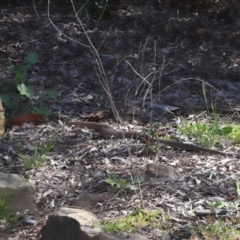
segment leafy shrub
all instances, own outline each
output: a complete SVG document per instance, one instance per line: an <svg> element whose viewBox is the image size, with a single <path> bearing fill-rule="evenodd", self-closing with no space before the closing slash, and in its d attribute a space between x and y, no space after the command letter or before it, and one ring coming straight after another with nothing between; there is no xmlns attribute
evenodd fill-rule
<svg viewBox="0 0 240 240"><path fill-rule="evenodd" d="M90 17L96 20L101 19L106 19L111 17L111 13L113 9L113 4L111 3L115 0L87 0L86 2L85 0L86 6L86 10Z"/></svg>
<svg viewBox="0 0 240 240"><path fill-rule="evenodd" d="M24 59L27 63L26 65L22 65L18 66L12 64L12 60L10 58L9 60L10 66L9 71L15 76L11 79L5 79L0 82L0 95L1 99L5 106L11 109L16 108L18 108L22 101L21 101L24 96L28 98L30 98L34 96L32 87L27 85L27 74L29 69L38 61L38 57L36 53L29 53Z"/></svg>
<svg viewBox="0 0 240 240"><path fill-rule="evenodd" d="M9 59L10 66L9 70L13 75L13 77L9 79L3 79L0 83L0 97L3 103L6 107L10 109L21 110L24 102L24 109L31 108L31 104L26 106L25 98L30 99L35 96L34 95L33 87L28 83L28 72L38 60L38 53L33 52L24 57L24 61L27 63L24 65L14 65L11 59ZM58 94L56 90L47 90L39 97L46 98L56 98Z"/></svg>

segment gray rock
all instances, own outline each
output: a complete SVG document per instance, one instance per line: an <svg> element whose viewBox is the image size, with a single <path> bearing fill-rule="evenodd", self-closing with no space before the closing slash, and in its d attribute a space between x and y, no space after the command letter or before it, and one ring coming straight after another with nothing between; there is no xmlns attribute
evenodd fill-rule
<svg viewBox="0 0 240 240"><path fill-rule="evenodd" d="M150 177L159 178L167 178L175 180L180 178L181 176L181 174L176 171L176 170L171 167L167 165L161 164L157 164L151 163L146 165L146 174L152 176Z"/></svg>
<svg viewBox="0 0 240 240"><path fill-rule="evenodd" d="M70 218L72 218L79 222L80 225L82 230L88 233L88 235L92 237L98 235L101 230L100 226L100 222L96 217L95 215L90 212L83 209L71 208L62 208L55 212L56 215L61 216L67 216ZM97 226L95 227L93 229L93 226Z"/></svg>
<svg viewBox="0 0 240 240"><path fill-rule="evenodd" d="M122 235L115 235L107 233L101 232L98 237L98 240L125 240L123 239L132 240L148 240L148 238L146 238L146 237L139 234Z"/></svg>
<svg viewBox="0 0 240 240"><path fill-rule="evenodd" d="M48 217L47 223L42 229L40 232L41 236L40 240L71 240L91 240L91 239L85 232L81 231L81 230L79 222L72 218L66 216L62 216L52 215Z"/></svg>
<svg viewBox="0 0 240 240"><path fill-rule="evenodd" d="M139 234L132 234L118 235L101 232L99 220L90 212L86 211L82 209L70 208L62 208L53 215L50 215L48 218L47 223L40 232L41 236L40 240L100 240L121 240L125 239L130 240L147 240L147 238ZM94 225L98 227L93 228Z"/></svg>
<svg viewBox="0 0 240 240"><path fill-rule="evenodd" d="M6 203L7 207L21 211L23 211L27 209L31 211L36 211L34 185L33 185L26 180L17 175L13 174L10 174L0 173L0 196L7 199Z"/></svg>
<svg viewBox="0 0 240 240"><path fill-rule="evenodd" d="M97 203L105 201L110 198L114 196L114 193L110 192L105 192L103 193L95 194L85 193L81 196L77 198L73 199L71 199L69 203L70 203L71 206L80 207L80 208L89 209L95 207L95 206Z"/></svg>

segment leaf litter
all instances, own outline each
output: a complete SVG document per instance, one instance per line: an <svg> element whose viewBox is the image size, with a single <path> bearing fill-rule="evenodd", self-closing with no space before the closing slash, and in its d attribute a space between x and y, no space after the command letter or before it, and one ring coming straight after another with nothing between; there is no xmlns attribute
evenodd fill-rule
<svg viewBox="0 0 240 240"><path fill-rule="evenodd" d="M64 122L73 118L78 119L89 114L94 116L97 112L111 109L94 69L97 65L88 50L54 31L50 25L43 9L39 4L39 20L30 8L15 8L13 18L8 18L13 8L4 9L0 25L8 24L8 31L1 27L2 39L1 76L7 75L7 60L9 56L17 61L24 52L36 51L41 59L31 73L30 80L39 91L50 86L59 91L59 99L43 102L38 98L34 99L34 104L47 105L63 122L57 122L50 118L38 126L28 125L8 128L5 139L1 139L1 172L7 172L10 165L13 172L23 174L38 186L36 201L40 212L47 213L69 203L78 196L95 196L93 192L116 192L103 182L112 172L130 181L144 175L146 179L144 186L140 184L141 198L138 190L125 189L114 195L109 194L92 202L92 211L100 217L104 214L120 216L122 211L140 208L160 209L164 213L163 222L167 223L166 214L170 215L175 234L189 226L196 226L201 223L205 223L204 219L197 217L209 214L235 216L236 209L214 210L209 211L210 204L219 201L225 201L231 196L237 196L235 184L239 177L239 160L232 157L212 156L164 147L153 150L146 149L143 144L135 141L122 139L102 139L97 133L87 129L78 130L65 126ZM97 46L108 77L111 82L111 91L117 107L129 124L120 128L142 131L146 128L146 122L157 122L166 127L166 133L176 135L175 114L187 114L204 109L205 104L201 88L202 80L215 87L207 89L212 101L218 105L237 111L239 100L239 80L237 47L239 43L237 32L240 20L238 17L231 24L224 20L219 22L214 14L207 11L197 15L182 11L177 17L175 9L163 7L157 10L145 8L141 6L132 6L133 12L125 10L115 16L114 21L99 22L96 30L93 21L84 20L93 42ZM53 19L59 30L84 44L88 43L71 11L61 5L53 5L53 11L60 13ZM31 155L37 146L44 146L56 133L58 142L48 154L43 166L37 169L25 171L23 162L16 156L19 148L23 153ZM173 167L181 176L178 180L167 177L154 178L147 175L143 166L158 163ZM139 229L141 233L158 240L162 232L158 233L150 229ZM115 129L119 128L108 115L104 120L104 114L97 121L108 121ZM26 236L35 231L33 227L25 226ZM237 116L230 116L234 121Z"/></svg>

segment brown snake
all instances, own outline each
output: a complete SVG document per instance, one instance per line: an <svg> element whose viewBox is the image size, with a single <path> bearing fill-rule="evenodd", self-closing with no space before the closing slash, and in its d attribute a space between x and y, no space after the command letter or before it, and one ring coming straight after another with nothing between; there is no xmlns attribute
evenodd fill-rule
<svg viewBox="0 0 240 240"><path fill-rule="evenodd" d="M158 142L168 146L199 152L205 152L211 154L217 154L227 156L239 156L236 154L230 153L212 149L201 147L195 145L178 142L169 140L152 138L149 135L136 132L132 131L119 131L106 124L104 124L93 122L74 121L72 122L65 123L70 126L74 125L78 127L85 127L96 130L100 135L104 137L116 139L120 138L137 139L152 143L153 142Z"/></svg>

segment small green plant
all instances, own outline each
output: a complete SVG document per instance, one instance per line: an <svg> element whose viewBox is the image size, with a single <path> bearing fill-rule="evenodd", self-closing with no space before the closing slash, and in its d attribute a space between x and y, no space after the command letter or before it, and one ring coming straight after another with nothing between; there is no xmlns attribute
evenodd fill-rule
<svg viewBox="0 0 240 240"><path fill-rule="evenodd" d="M240 184L239 180L236 180L236 190L238 197L235 201L227 202L229 201L218 201L212 204L209 205L212 207L217 208L234 209L238 210L239 208L240 202L239 197L240 199Z"/></svg>
<svg viewBox="0 0 240 240"><path fill-rule="evenodd" d="M85 1L85 7L87 12L90 16L93 19L97 20L101 19L105 19L110 18L112 14L111 13L113 8L113 4L111 3L115 0L89 0Z"/></svg>
<svg viewBox="0 0 240 240"><path fill-rule="evenodd" d="M103 95L103 89L99 88L96 90L96 96L93 100L95 104L99 103L99 101Z"/></svg>
<svg viewBox="0 0 240 240"><path fill-rule="evenodd" d="M234 142L239 144L240 142L240 125L232 124L230 125L228 125L224 127L224 129L226 132L228 139L230 139L234 141Z"/></svg>
<svg viewBox="0 0 240 240"><path fill-rule="evenodd" d="M181 123L182 124L178 126L179 133L180 132L185 139L186 140L188 140L192 138L197 139L198 142L203 145L208 147L212 147L213 146L219 141L220 137L224 137L224 138L232 140L236 143L240 144L240 125L232 124L227 125L223 126L220 126L219 122L214 118L213 122L209 124L205 123L202 123L196 120L192 123L188 123L187 119L182 119Z"/></svg>
<svg viewBox="0 0 240 240"><path fill-rule="evenodd" d="M215 145L218 141L220 136L227 135L230 130L231 132L231 129L226 127L227 128L222 128L219 123L216 119L211 123L210 124L204 123L199 122L196 118L193 123L188 123L187 119L182 119L181 124L178 128L178 129L185 139L188 140L192 138L197 139L197 140L200 144L204 146L211 147Z"/></svg>
<svg viewBox="0 0 240 240"><path fill-rule="evenodd" d="M43 148L41 148L37 145L35 148L34 154L33 156L29 155L25 155L20 152L21 153L17 153L18 157L22 160L25 165L25 169L27 170L36 169L40 168L46 160L47 154L52 150L55 145L57 141L57 137L55 136L54 136L47 142Z"/></svg>
<svg viewBox="0 0 240 240"><path fill-rule="evenodd" d="M91 228L95 228L100 227L100 223L94 222L91 224Z"/></svg>
<svg viewBox="0 0 240 240"><path fill-rule="evenodd" d="M7 221L8 222L12 222L16 221L19 217L16 210L11 208L7 206L8 198L8 190L9 190L8 186L7 186L4 191L2 195L0 197L0 219L3 219ZM9 172L8 175L8 184L10 181L11 176Z"/></svg>
<svg viewBox="0 0 240 240"><path fill-rule="evenodd" d="M105 221L103 229L107 232L130 232L134 233L138 229L145 226L150 225L155 227L160 225L160 221L159 220L161 215L161 211L159 210L135 210L137 211L133 211L130 215L117 219Z"/></svg>
<svg viewBox="0 0 240 240"><path fill-rule="evenodd" d="M213 204L210 204L210 206L221 209L223 208L228 209L238 209L239 207L240 202L238 201L231 202L223 201L218 201Z"/></svg>
<svg viewBox="0 0 240 240"><path fill-rule="evenodd" d="M127 180L119 177L119 176L114 173L111 173L109 177L106 180L105 178L105 182L106 182L112 186L114 186L119 189L125 189L136 190L137 188L137 184L143 182L144 180L144 178L139 178L135 180L132 182L127 182Z"/></svg>
<svg viewBox="0 0 240 240"><path fill-rule="evenodd" d="M240 184L239 180L236 180L236 189L238 197L239 199L240 197Z"/></svg>
<svg viewBox="0 0 240 240"><path fill-rule="evenodd" d="M8 222L13 222L17 220L18 218L17 211L11 208L7 207L7 197L5 196L0 196L0 219L4 219Z"/></svg>
<svg viewBox="0 0 240 240"><path fill-rule="evenodd" d="M10 66L9 71L14 77L10 79L3 79L0 83L0 97L5 106L10 109L21 109L24 101L24 109L32 107L29 103L26 108L26 103L25 99L30 99L34 97L34 93L33 88L28 82L28 71L37 63L38 59L38 53L33 52L24 57L24 61L27 63L24 65L14 65L11 59L9 59ZM56 90L47 90L39 96L45 99L50 98L55 99L58 94ZM37 112L38 108L33 111Z"/></svg>
<svg viewBox="0 0 240 240"><path fill-rule="evenodd" d="M37 54L36 53L32 53L27 55L24 59L27 63L26 65L22 65L18 66L14 65L13 64L11 59L9 59L10 66L9 71L15 76L11 79L4 79L1 83L0 88L1 86L0 94L2 102L9 108L13 108L18 107L21 105L23 97L32 98L34 94L33 95L33 90L32 86L28 86L27 83L27 74L29 69L37 62L38 58Z"/></svg>
<svg viewBox="0 0 240 240"><path fill-rule="evenodd" d="M182 118L181 123L178 127L179 132L180 132L185 139L186 140L192 139L196 139L200 144L207 147L211 147L215 145L218 141L220 136L228 134L227 133L227 129L223 129L220 125L216 114L215 107L213 104L210 104L210 107L209 106L207 98L207 93L206 89L205 84L206 83L202 82L202 91L207 111L208 112L210 112L210 108L214 114L214 118L210 118L211 123L203 123L198 120L196 116L190 124L186 119Z"/></svg>
<svg viewBox="0 0 240 240"><path fill-rule="evenodd" d="M237 228L233 226L233 223L227 223L223 220L220 219L220 220L215 221L214 223L210 223L206 226L201 224L199 228L205 239L211 239L230 240L235 240L239 239L240 232Z"/></svg>

